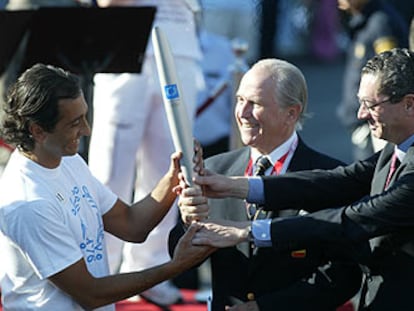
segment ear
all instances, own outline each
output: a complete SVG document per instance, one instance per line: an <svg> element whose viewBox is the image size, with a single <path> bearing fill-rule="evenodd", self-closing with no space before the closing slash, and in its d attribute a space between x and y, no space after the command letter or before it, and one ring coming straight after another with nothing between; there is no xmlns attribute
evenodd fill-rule
<svg viewBox="0 0 414 311"><path fill-rule="evenodd" d="M299 104L294 104L296 105L289 106L287 110L288 115L289 119L294 121L295 122L297 121L302 110L302 106Z"/></svg>
<svg viewBox="0 0 414 311"><path fill-rule="evenodd" d="M406 111L410 114L414 115L414 94L407 94L404 99L404 107Z"/></svg>
<svg viewBox="0 0 414 311"><path fill-rule="evenodd" d="M29 130L35 142L42 142L46 136L46 133L42 127L36 123L32 123L29 127Z"/></svg>

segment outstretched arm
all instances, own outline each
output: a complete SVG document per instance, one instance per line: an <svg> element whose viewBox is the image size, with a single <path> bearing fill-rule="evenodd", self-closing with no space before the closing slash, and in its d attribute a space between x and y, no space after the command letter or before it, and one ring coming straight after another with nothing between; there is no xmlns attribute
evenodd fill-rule
<svg viewBox="0 0 414 311"><path fill-rule="evenodd" d="M105 230L109 232L123 240L134 242L143 242L152 229L161 221L172 205L176 197L173 189L178 183L178 178L180 154L175 152L171 157L171 162L169 170L161 179L153 191L141 200L129 206L120 200L117 201L113 208L103 215Z"/></svg>
<svg viewBox="0 0 414 311"><path fill-rule="evenodd" d="M97 278L90 274L83 259L80 260L58 273L49 278L54 284L69 295L82 306L87 309L94 309L129 297L137 294L165 280L170 279L199 263L213 252L214 248L202 246L194 246L191 241L194 236L197 228L192 226L183 236L180 240L175 251L173 259L169 262L143 271L108 276L100 278Z"/></svg>
<svg viewBox="0 0 414 311"><path fill-rule="evenodd" d="M211 198L221 198L232 197L244 199L247 198L248 193L249 189L248 178L240 176L233 177L229 177L219 174L215 174L210 171L206 169L203 176L195 176L194 179L195 183L202 186L205 196Z"/></svg>

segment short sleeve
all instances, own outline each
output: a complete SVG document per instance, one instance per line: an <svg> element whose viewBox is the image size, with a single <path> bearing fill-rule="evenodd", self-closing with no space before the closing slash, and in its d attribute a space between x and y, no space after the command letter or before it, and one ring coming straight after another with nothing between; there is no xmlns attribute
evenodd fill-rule
<svg viewBox="0 0 414 311"><path fill-rule="evenodd" d="M61 211L49 202L44 200L35 200L37 201L24 202L19 205L9 209L4 209L5 223L4 233L19 249L40 278L44 279L61 271L82 258L83 256L77 245L68 225L66 225L65 219Z"/></svg>

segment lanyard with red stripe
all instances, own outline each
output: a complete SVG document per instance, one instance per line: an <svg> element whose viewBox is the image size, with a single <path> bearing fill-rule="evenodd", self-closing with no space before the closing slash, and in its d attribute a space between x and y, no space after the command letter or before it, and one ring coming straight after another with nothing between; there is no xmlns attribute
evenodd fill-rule
<svg viewBox="0 0 414 311"><path fill-rule="evenodd" d="M289 149L282 157L278 159L274 165L270 174L271 175L279 175L282 170L284 163L286 159L291 151L291 149ZM253 170L253 161L250 157L248 165L245 171L245 176L252 176Z"/></svg>
<svg viewBox="0 0 414 311"><path fill-rule="evenodd" d="M273 167L271 172L270 175L279 175L281 172L283 168L285 162L288 157L293 154L298 144L298 138L296 137L289 149L282 157L278 159ZM248 165L245 171L245 176L252 176L253 174L253 161L251 157L250 157Z"/></svg>

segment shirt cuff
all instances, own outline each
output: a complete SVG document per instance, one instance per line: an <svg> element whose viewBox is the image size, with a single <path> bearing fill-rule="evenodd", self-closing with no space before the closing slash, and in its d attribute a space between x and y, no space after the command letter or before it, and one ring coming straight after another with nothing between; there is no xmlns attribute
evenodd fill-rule
<svg viewBox="0 0 414 311"><path fill-rule="evenodd" d="M260 220L257 220L252 222L251 232L254 240L254 244L258 247L271 247L272 245L271 234L271 225L272 219L264 219Z"/></svg>
<svg viewBox="0 0 414 311"><path fill-rule="evenodd" d="M249 187L247 196L246 201L250 203L263 204L265 203L264 196L264 186L263 181L261 177L249 177L248 179L248 183Z"/></svg>

